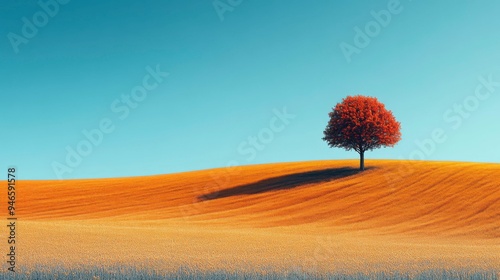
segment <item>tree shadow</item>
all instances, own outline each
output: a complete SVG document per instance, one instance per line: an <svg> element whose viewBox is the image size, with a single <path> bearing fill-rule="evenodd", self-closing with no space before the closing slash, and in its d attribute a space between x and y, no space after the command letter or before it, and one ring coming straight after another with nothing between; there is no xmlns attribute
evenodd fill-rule
<svg viewBox="0 0 500 280"><path fill-rule="evenodd" d="M233 196L257 194L267 192L286 189L290 189L309 184L326 182L354 175L362 172L356 168L344 167L342 168L332 168L328 169L311 171L300 173L290 174L282 176L271 178L248 184L241 185L226 189L205 194L198 197L199 201L212 200ZM370 169L369 167L364 170Z"/></svg>

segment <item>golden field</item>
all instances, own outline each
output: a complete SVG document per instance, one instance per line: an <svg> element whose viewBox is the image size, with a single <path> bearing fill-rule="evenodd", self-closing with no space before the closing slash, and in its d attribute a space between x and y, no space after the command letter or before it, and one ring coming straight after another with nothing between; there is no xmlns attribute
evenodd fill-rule
<svg viewBox="0 0 500 280"><path fill-rule="evenodd" d="M161 271L174 271L182 267L206 271L222 269L232 271L265 271L352 272L399 271L413 272L430 269L453 269L458 268L500 270L500 165L479 163L367 160L368 170L358 173L358 160L334 160L271 164L215 169L156 176L103 179L49 181L19 181L17 188L18 244L19 269L56 266L73 267L125 265Z"/></svg>

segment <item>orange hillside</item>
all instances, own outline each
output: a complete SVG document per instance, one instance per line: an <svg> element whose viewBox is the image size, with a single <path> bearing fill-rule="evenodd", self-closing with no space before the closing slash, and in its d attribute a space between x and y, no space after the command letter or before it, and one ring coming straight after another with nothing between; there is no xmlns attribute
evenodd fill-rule
<svg viewBox="0 0 500 280"><path fill-rule="evenodd" d="M277 226L316 223L326 226L356 225L356 227L403 233L450 234L486 238L500 238L500 166L492 164L425 162L406 163L395 161L371 161L372 168L358 175L353 161L321 161L241 167L235 170L218 169L159 176L96 180L42 181L21 181L18 202L18 215L24 219L88 219L97 218L130 219L137 217L152 219L182 218L186 215L195 220L205 221L222 218L256 226ZM211 200L205 196L219 190Z"/></svg>
<svg viewBox="0 0 500 280"><path fill-rule="evenodd" d="M404 266L416 261L443 261L458 265L457 260L474 266L473 259L488 266L499 266L500 260L500 165L471 163L369 160L366 171L359 173L356 169L358 162L354 160L339 161L320 161L259 165L198 171L166 175L110 179L51 181L20 181L18 185L17 204L20 229L26 228L20 241L26 259L32 264L45 262L44 258L61 259L69 266L80 261L90 264L94 262L129 262L126 251L135 251L136 246L147 252L149 257L169 268L175 269L175 265L195 263L204 269L226 268L229 261L251 265L291 266L303 264L304 256L314 260L316 269L333 270L380 262L387 264L394 260ZM318 246L315 242L318 237L329 237L339 247L327 256L343 253L337 257L337 266L331 267L331 260L315 256ZM96 259L77 253L83 248L90 253L104 248L109 252ZM50 244L60 244L58 254L54 255ZM229 254L227 250L238 247L239 253ZM301 255L294 257L293 251ZM267 248L259 251L259 246ZM48 231L55 234L49 237Z"/></svg>

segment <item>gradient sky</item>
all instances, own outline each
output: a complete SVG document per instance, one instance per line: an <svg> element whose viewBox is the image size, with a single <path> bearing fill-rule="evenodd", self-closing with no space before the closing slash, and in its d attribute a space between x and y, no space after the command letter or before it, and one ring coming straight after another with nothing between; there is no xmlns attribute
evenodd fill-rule
<svg viewBox="0 0 500 280"><path fill-rule="evenodd" d="M43 10L37 1L3 1L0 5L0 92L3 104L0 121L2 140L0 147L1 169L16 165L20 179L55 179L54 163L66 164L67 147L73 148L86 139L82 131L96 129L104 118L113 122L114 131L106 134L98 145L62 178L118 177L169 173L226 166L230 162L242 165L263 163L328 159L359 158L357 153L331 148L321 139L332 107L347 95L360 94L378 97L402 124L402 141L395 147L368 152L366 165L373 158L407 159L416 158L421 148L415 143L431 137L435 129L441 129L447 138L422 156L427 160L499 162L500 158L500 84L492 84L490 93L479 81L479 77L500 82L500 1L468 1L459 5L454 1L401 1L390 21L347 61L340 46L344 42L355 47L356 26L362 30L374 20L371 11L378 12L396 4L389 1L243 1L220 16L211 1L95 1L68 1L43 25ZM170 74L123 119L111 109L112 103L141 85L149 67L157 67ZM26 43L19 44L17 54L11 42L12 33L23 37L23 16L32 23L34 14L42 25ZM284 109L296 116L285 125L275 120L274 110ZM260 134L266 138L259 151L249 143L248 137ZM454 105L466 102L461 116ZM279 128L270 140L268 133L271 127ZM483 100L473 97L478 86Z"/></svg>

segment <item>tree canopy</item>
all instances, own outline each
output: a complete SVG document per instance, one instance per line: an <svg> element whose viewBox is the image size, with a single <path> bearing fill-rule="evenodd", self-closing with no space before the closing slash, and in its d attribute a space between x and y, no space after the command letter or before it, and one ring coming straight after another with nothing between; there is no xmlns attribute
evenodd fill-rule
<svg viewBox="0 0 500 280"><path fill-rule="evenodd" d="M327 142L330 147L336 147L343 148L347 150L354 150L360 154L360 169L364 171L364 152L385 146L393 147L401 138L400 125L396 120L391 111L387 110L383 104L376 99L378 98L358 95L356 96L348 96L335 106L329 114L330 119L324 133L323 140Z"/></svg>

